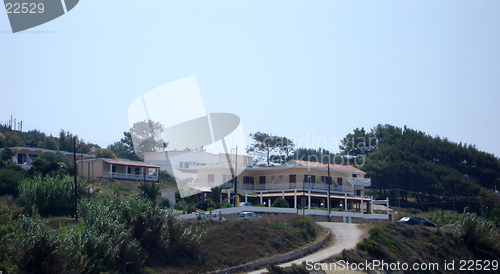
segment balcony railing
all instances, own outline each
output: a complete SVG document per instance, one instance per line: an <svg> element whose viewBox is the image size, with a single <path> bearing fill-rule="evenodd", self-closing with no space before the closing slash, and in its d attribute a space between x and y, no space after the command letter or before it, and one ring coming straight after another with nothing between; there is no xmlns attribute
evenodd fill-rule
<svg viewBox="0 0 500 274"><path fill-rule="evenodd" d="M279 183L267 184L253 184L239 183L237 187L241 190L251 190L255 191L274 190L286 190L295 189L300 190L304 188L306 190L321 190L328 191L328 184L300 183L285 183L277 184ZM354 188L352 187L336 185L330 185L330 192L354 193Z"/></svg>
<svg viewBox="0 0 500 274"><path fill-rule="evenodd" d="M134 180L144 180L144 177L146 181L158 181L158 176L146 175L146 176L138 174L127 174L114 172L112 173L103 173L103 178L125 179Z"/></svg>

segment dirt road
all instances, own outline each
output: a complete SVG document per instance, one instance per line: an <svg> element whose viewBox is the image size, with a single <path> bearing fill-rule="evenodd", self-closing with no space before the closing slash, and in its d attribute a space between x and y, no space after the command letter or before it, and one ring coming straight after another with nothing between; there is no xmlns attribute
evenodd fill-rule
<svg viewBox="0 0 500 274"><path fill-rule="evenodd" d="M278 265L282 267L287 267L293 264L301 265L303 261L309 262L307 261L316 262L322 260L334 255L341 253L343 249L353 249L360 240L361 242L362 232L355 224L338 223L322 222L318 222L318 224L326 228L330 229L335 236L335 243L334 245L299 259L286 263ZM258 270L248 273L255 274L264 273L268 271L264 270Z"/></svg>

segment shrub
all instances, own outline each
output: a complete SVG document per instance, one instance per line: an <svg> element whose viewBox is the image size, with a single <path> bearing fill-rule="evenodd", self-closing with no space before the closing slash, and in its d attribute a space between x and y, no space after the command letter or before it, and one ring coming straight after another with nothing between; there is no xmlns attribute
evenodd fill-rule
<svg viewBox="0 0 500 274"><path fill-rule="evenodd" d="M14 272L14 267L11 263L11 257L15 250L11 245L11 242L14 236L15 228L12 221L12 214L8 208L1 203L0 204L0 271L7 273Z"/></svg>
<svg viewBox="0 0 500 274"><path fill-rule="evenodd" d="M74 181L69 177L45 177L37 176L34 178L21 181L19 185L22 200L24 201L27 211L32 213L31 211L34 206L42 216L55 215L62 216L73 215L75 210ZM89 196L89 185L83 181L78 182L78 197L85 197Z"/></svg>
<svg viewBox="0 0 500 274"><path fill-rule="evenodd" d="M277 207L288 208L289 206L289 202L282 198L278 198L272 203L272 207Z"/></svg>
<svg viewBox="0 0 500 274"><path fill-rule="evenodd" d="M221 204L221 208L229 208L233 206L232 204L228 202L225 202Z"/></svg>
<svg viewBox="0 0 500 274"><path fill-rule="evenodd" d="M166 209L170 208L170 201L166 198L162 198L159 205L160 207L161 208Z"/></svg>
<svg viewBox="0 0 500 274"><path fill-rule="evenodd" d="M20 226L19 239L21 239L20 245L18 246L17 255L15 261L21 272L36 273L63 273L65 268L65 259L63 250L56 231L50 228L37 217L28 217L21 215L18 221Z"/></svg>
<svg viewBox="0 0 500 274"><path fill-rule="evenodd" d="M483 218L479 217L474 213L469 212L462 215L459 222L462 225L457 234L458 237L463 240L466 245L470 248L472 252L482 258L489 259L494 259L499 257L500 255L498 250L500 238L493 223Z"/></svg>
<svg viewBox="0 0 500 274"><path fill-rule="evenodd" d="M139 201L120 199L115 195L98 195L90 199L81 200L79 204L79 213L85 225L83 229L72 228L68 231L65 241L68 247L69 261L72 269L88 273L95 273L120 270L124 272L134 271L141 267L145 257L139 238L144 240L145 246L151 238L148 232L154 233L158 230L151 226L143 217L147 217L152 209L151 204L140 198L134 198ZM138 227L140 222L144 227Z"/></svg>

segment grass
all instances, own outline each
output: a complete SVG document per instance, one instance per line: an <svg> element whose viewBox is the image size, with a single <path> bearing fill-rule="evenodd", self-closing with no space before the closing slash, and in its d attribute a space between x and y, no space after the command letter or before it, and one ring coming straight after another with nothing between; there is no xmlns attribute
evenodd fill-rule
<svg viewBox="0 0 500 274"><path fill-rule="evenodd" d="M373 260L383 260L384 262L391 263L395 262L406 263L411 266L415 263L437 263L440 270L444 269L444 262L467 260L482 260L500 257L500 248L497 243L497 240L491 240L487 243L489 248L478 249L478 245L471 245L464 241L464 237L458 233L456 226L449 226L434 228L425 227L421 225L411 225L385 222L374 222L369 229L367 238L357 244L355 249L343 251L341 258L331 258L323 262L329 263L334 262L340 259L353 263L362 263ZM446 273L460 273L457 265L454 271L446 271ZM405 273L419 273L416 271L405 271ZM430 217L435 212L430 212L426 217ZM480 241L477 236L474 241Z"/></svg>
<svg viewBox="0 0 500 274"><path fill-rule="evenodd" d="M301 248L315 241L319 235L324 236L324 230L308 219L303 219L298 216L285 215L266 218L251 221L236 219L227 222L205 221L204 223L208 231L207 237L201 248L201 261L199 265L194 265L190 267L184 267L182 270L174 268L151 267L158 273L198 273L228 268L264 258L281 254L285 254L293 250ZM192 221L192 225L201 225L200 222Z"/></svg>

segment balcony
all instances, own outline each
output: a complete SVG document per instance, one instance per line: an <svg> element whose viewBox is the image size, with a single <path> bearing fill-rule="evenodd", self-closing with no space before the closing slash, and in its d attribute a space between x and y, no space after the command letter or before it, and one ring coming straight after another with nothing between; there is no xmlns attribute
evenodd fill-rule
<svg viewBox="0 0 500 274"><path fill-rule="evenodd" d="M149 175L143 176L145 175L135 174L127 174L114 172L110 173L109 172L107 173L103 173L103 178L123 179L132 180L144 180L144 177L146 181L158 181L158 176Z"/></svg>
<svg viewBox="0 0 500 274"><path fill-rule="evenodd" d="M305 189L306 191L310 190L314 190L327 191L329 185L320 183L319 184L309 183L285 183L277 184L279 183L269 184L254 184L238 183L238 190L262 191L277 190L290 190L295 189L300 190ZM335 185L331 185L330 190L332 192L352 194L354 193L354 188L352 187ZM230 187L234 186L232 183Z"/></svg>

